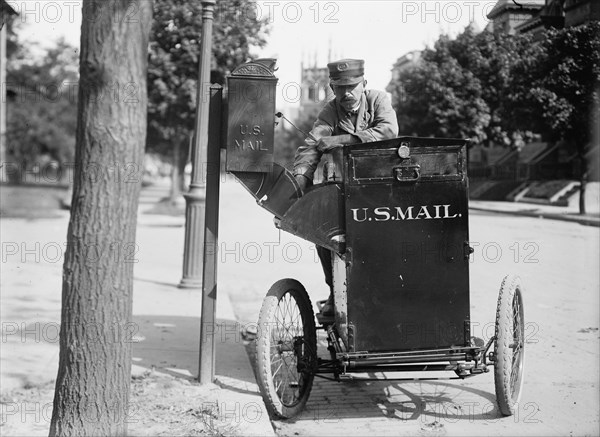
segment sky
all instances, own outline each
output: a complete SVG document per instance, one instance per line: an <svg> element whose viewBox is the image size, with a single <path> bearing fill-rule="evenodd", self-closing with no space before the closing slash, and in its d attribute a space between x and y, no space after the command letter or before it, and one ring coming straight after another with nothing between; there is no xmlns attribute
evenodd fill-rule
<svg viewBox="0 0 600 437"><path fill-rule="evenodd" d="M488 22L486 16L497 0L465 1L350 0L322 1L309 0L281 1L258 1L256 7L239 13L240 19L268 18L271 29L267 47L253 52L259 56L277 58L279 83L278 106L296 106L298 99L301 63L326 67L327 61L343 58L357 58L365 60L365 74L369 88L384 89L391 79L391 67L399 57L411 50L419 50L432 45L441 33L456 35L471 21L482 30ZM20 19L25 21L22 36L26 41L35 41L48 46L61 35L74 45L78 47L81 22L81 0L38 1L28 0L7 0L20 14ZM130 12L133 18L136 12L133 7Z"/></svg>

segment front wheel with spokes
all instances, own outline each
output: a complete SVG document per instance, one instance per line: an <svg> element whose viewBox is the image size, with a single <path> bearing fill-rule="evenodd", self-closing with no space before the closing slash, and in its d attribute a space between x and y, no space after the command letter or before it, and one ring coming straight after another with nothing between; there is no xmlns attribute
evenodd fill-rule
<svg viewBox="0 0 600 437"><path fill-rule="evenodd" d="M267 407L271 413L283 418L292 418L302 411L309 397L314 377L313 371L317 359L316 348L316 332L313 309L306 291L298 281L291 279L284 279L275 283L270 289L263 302L259 317L259 331L257 341L257 369L259 386Z"/></svg>
<svg viewBox="0 0 600 437"><path fill-rule="evenodd" d="M495 360L494 369L496 396L500 412L506 416L513 415L520 399L523 383L525 343L524 338L524 314L521 282L518 276L506 276L502 283L498 299L496 318L494 354Z"/></svg>

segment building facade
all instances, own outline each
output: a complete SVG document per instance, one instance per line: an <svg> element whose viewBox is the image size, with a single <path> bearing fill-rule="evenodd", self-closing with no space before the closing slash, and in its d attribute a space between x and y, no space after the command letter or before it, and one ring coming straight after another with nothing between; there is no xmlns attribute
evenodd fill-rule
<svg viewBox="0 0 600 437"><path fill-rule="evenodd" d="M318 67L316 64L306 68L303 63L301 66L301 91L300 104L301 112L311 111L315 108L319 108L334 97L331 89L329 86L329 72L327 67Z"/></svg>
<svg viewBox="0 0 600 437"><path fill-rule="evenodd" d="M487 16L491 23L491 30L510 34L521 33L531 33L540 38L545 29L577 26L593 20L600 20L600 1L596 0L529 0L523 1L499 0Z"/></svg>
<svg viewBox="0 0 600 437"><path fill-rule="evenodd" d="M488 14L487 17L490 21L490 27L493 32L498 32L512 34L517 33L517 27L521 25L537 15L540 10L545 6L546 0L523 0L518 2L511 0L499 0Z"/></svg>

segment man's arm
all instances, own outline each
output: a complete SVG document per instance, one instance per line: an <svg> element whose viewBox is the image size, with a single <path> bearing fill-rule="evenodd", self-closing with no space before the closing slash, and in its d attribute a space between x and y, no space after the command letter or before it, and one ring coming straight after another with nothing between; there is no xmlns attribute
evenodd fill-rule
<svg viewBox="0 0 600 437"><path fill-rule="evenodd" d="M306 140L314 144L309 148L304 146L298 149L304 149L300 153L304 154L305 159L310 153L312 163L312 156L317 156L314 166L302 166L302 164L294 167L294 176L302 191L304 192L306 188L312 184L313 175L323 153L327 153L336 148L347 144L356 144L361 142L360 138L352 134L346 134L342 135L321 137L317 143L315 144L314 140ZM295 159L298 160L298 152Z"/></svg>
<svg viewBox="0 0 600 437"><path fill-rule="evenodd" d="M313 175L323 153L317 147L320 139L327 137L331 137L334 129L335 119L331 105L327 105L321 112L314 124L309 136L305 141L304 145L299 147L296 153L294 163L294 176L303 175L307 180L312 182ZM295 179L302 180L300 177Z"/></svg>
<svg viewBox="0 0 600 437"><path fill-rule="evenodd" d="M324 137L320 138L320 139L316 146L318 150L322 153L326 153L337 147L342 146L340 145L356 144L361 142L361 139L357 135L353 134L345 134L341 135Z"/></svg>

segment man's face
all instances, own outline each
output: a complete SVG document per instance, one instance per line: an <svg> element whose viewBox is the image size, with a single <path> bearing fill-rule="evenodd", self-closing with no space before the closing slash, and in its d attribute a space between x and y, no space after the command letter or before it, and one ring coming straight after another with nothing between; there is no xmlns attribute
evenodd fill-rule
<svg viewBox="0 0 600 437"><path fill-rule="evenodd" d="M332 87L337 102L344 110L349 111L353 109L357 106L361 96L364 91L366 81L361 81L360 83L352 85L335 85Z"/></svg>

